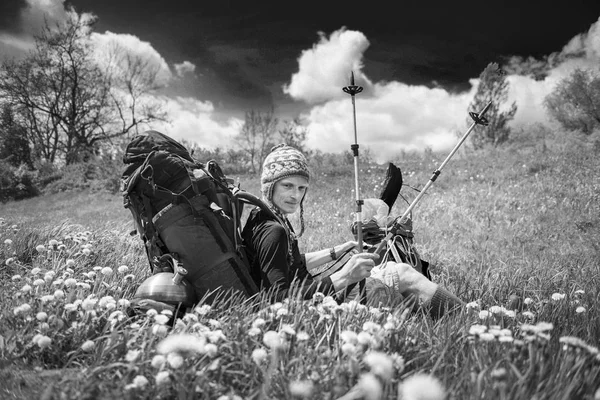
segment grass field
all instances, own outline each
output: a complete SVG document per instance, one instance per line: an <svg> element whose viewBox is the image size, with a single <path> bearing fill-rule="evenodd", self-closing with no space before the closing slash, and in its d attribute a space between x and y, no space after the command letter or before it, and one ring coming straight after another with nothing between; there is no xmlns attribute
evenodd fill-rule
<svg viewBox="0 0 600 400"><path fill-rule="evenodd" d="M368 308L352 303L338 306L323 298L305 302L291 301L270 305L226 302L197 308L170 328L161 314L131 319L123 313L137 287L150 273L139 237L127 234L132 228L130 213L123 208L120 196L101 193L63 193L0 205L0 252L0 399L107 399L111 398L186 399L271 399L294 398L327 399L435 399L438 384L449 399L600 399L600 173L599 146L567 139L548 146L537 143L475 153L460 153L449 163L414 211L415 242L423 258L433 263L433 280L460 296L469 306L436 322L419 313L408 315L402 309ZM350 227L354 205L354 180L350 164L347 173L315 171L305 206L308 231L299 243L305 252L325 248L351 239ZM398 200L392 213L399 216L447 155L428 152L395 160L404 175L403 199ZM379 197L387 165L364 164L360 173L361 198ZM244 189L258 195L257 178L233 175Z"/></svg>

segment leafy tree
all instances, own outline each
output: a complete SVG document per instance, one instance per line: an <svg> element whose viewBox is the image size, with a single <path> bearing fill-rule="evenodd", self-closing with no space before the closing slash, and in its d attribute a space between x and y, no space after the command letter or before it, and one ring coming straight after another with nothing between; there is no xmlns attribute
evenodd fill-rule
<svg viewBox="0 0 600 400"><path fill-rule="evenodd" d="M305 154L309 155L309 151L305 147L306 137L308 132L308 128L302 124L302 121L298 117L290 121L284 121L282 126L279 130L279 134L281 138L282 142L293 147L297 148Z"/></svg>
<svg viewBox="0 0 600 400"><path fill-rule="evenodd" d="M15 116L13 111L9 105L5 104L2 108L0 115L0 160L4 160L14 167L17 167L23 164L33 170L33 165L31 157L31 152L27 138L27 130L15 120Z"/></svg>
<svg viewBox="0 0 600 400"><path fill-rule="evenodd" d="M279 118L275 118L273 109L266 112L262 112L254 110L245 113L245 120L236 139L239 146L247 155L249 160L252 173L256 173L261 167L264 159L270 151L274 143Z"/></svg>
<svg viewBox="0 0 600 400"><path fill-rule="evenodd" d="M480 149L489 144L497 146L507 141L510 134L510 129L507 124L513 119L517 109L516 103L513 102L511 106L506 110L501 110L501 108L507 100L509 84L504 74L500 69L497 63L489 63L479 77L480 81L478 88L473 100L468 109L479 113L491 100L492 104L484 116L490 123L486 126L478 125L471 136L471 143L475 149ZM466 122L470 125L474 122L470 119Z"/></svg>
<svg viewBox="0 0 600 400"><path fill-rule="evenodd" d="M548 113L566 130L578 130L585 134L590 134L595 128L600 127L600 74L588 70L576 69L571 75L561 80L550 94L548 94L544 100L544 105Z"/></svg>

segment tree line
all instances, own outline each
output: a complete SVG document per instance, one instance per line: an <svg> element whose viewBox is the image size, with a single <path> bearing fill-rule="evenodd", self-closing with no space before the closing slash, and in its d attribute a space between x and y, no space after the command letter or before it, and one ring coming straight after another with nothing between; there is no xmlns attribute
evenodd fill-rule
<svg viewBox="0 0 600 400"><path fill-rule="evenodd" d="M41 170L45 164L66 166L89 161L99 156L110 145L121 145L156 122L168 120L163 104L155 94L167 84L160 76L160 66L143 56L134 54L115 42L103 49L103 59L100 63L91 36L96 21L95 17L83 17L70 8L66 21L52 25L47 24L35 38L35 46L23 59L3 61L0 65L0 164L28 170ZM233 166L239 166L256 173L273 145L283 142L310 153L305 144L308 131L301 119L280 120L272 109L266 112L253 110L247 112L235 142L230 148L203 149L198 144L183 140L186 146L201 157L216 157ZM544 104L549 115L567 130L576 130L589 134L600 126L600 75L598 70L579 70L558 83L552 93L546 97ZM469 144L476 150L489 146L499 146L507 142L512 135L509 125L517 110L516 104L506 105L509 89L505 74L497 63L491 62L481 74L478 89L468 109L479 112L491 99L492 105L485 116L489 122L487 126L479 126L471 135ZM323 161L323 154L316 152L314 159ZM349 154L343 154L341 158L351 162ZM369 158L368 150L362 156Z"/></svg>

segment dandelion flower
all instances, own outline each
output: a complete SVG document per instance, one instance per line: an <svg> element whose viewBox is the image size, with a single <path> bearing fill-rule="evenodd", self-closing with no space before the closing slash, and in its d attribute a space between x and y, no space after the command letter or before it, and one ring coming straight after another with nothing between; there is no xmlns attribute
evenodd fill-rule
<svg viewBox="0 0 600 400"><path fill-rule="evenodd" d="M183 358L179 353L174 352L172 353L167 354L166 359L167 362L172 368L177 369L181 367L184 363L184 359Z"/></svg>
<svg viewBox="0 0 600 400"><path fill-rule="evenodd" d="M12 244L12 240L10 239L5 239L4 242L5 245L10 245Z"/></svg>
<svg viewBox="0 0 600 400"><path fill-rule="evenodd" d="M266 321L262 318L258 318L252 322L252 327L255 328L259 328L259 329L266 325Z"/></svg>
<svg viewBox="0 0 600 400"><path fill-rule="evenodd" d="M168 333L168 327L165 325L155 324L152 328L152 333L156 336L162 337L167 335Z"/></svg>
<svg viewBox="0 0 600 400"><path fill-rule="evenodd" d="M203 316L207 315L211 310L213 308L209 305L206 304L199 306L194 309L195 312L200 315Z"/></svg>
<svg viewBox="0 0 600 400"><path fill-rule="evenodd" d="M218 346L212 343L207 343L205 347L206 354L210 357L212 358L216 357L218 353Z"/></svg>
<svg viewBox="0 0 600 400"><path fill-rule="evenodd" d="M182 333L178 334L171 334L159 342L156 348L157 352L161 354L167 354L175 352L182 353L186 352L203 354L205 353L206 339L202 336L195 335L187 333Z"/></svg>
<svg viewBox="0 0 600 400"><path fill-rule="evenodd" d="M154 356L151 362L151 365L155 368L159 369L162 368L166 361L166 360L165 356L161 354L158 354Z"/></svg>
<svg viewBox="0 0 600 400"><path fill-rule="evenodd" d="M28 293L31 292L32 288L30 285L26 284L19 290L24 293Z"/></svg>
<svg viewBox="0 0 600 400"><path fill-rule="evenodd" d="M95 347L95 343L91 340L87 340L81 345L81 349L85 352L92 352Z"/></svg>
<svg viewBox="0 0 600 400"><path fill-rule="evenodd" d="M139 357L141 353L141 351L139 350L129 350L126 355L125 358L127 362L132 363L136 361Z"/></svg>
<svg viewBox="0 0 600 400"><path fill-rule="evenodd" d="M88 256L92 253L90 249L89 248L85 248L82 250L82 254L87 257Z"/></svg>
<svg viewBox="0 0 600 400"><path fill-rule="evenodd" d="M478 310L480 309L480 305L475 301L465 304L467 305L464 306L468 309L467 310L473 309L474 310Z"/></svg>
<svg viewBox="0 0 600 400"><path fill-rule="evenodd" d="M132 383L125 386L125 389L142 389L146 387L148 385L149 381L142 375L137 375L134 379Z"/></svg>
<svg viewBox="0 0 600 400"><path fill-rule="evenodd" d="M77 284L77 280L73 278L69 278L64 281L64 284L67 288L71 288L76 286Z"/></svg>
<svg viewBox="0 0 600 400"><path fill-rule="evenodd" d="M559 301L564 299L566 295L565 294L557 293L553 293L551 297L553 301Z"/></svg>
<svg viewBox="0 0 600 400"><path fill-rule="evenodd" d="M479 335L479 339L480 339L487 342L495 340L495 337L493 333L485 332L480 334Z"/></svg>
<svg viewBox="0 0 600 400"><path fill-rule="evenodd" d="M112 275L113 271L110 267L105 267L101 269L101 273L105 276L109 276Z"/></svg>
<svg viewBox="0 0 600 400"><path fill-rule="evenodd" d="M73 266L75 264L75 260L73 259L67 259L66 262L66 266L69 267Z"/></svg>
<svg viewBox="0 0 600 400"><path fill-rule="evenodd" d="M254 349L251 355L251 357L255 364L259 365L259 366L267 360L268 356L268 355L267 351L263 348L258 348Z"/></svg>
<svg viewBox="0 0 600 400"><path fill-rule="evenodd" d="M485 325L475 324L470 327L469 332L470 335L479 335L487 331L487 327Z"/></svg>
<svg viewBox="0 0 600 400"><path fill-rule="evenodd" d="M9 266L13 264L14 262L14 258L8 258L7 260L6 258L5 265Z"/></svg>
<svg viewBox="0 0 600 400"><path fill-rule="evenodd" d="M534 313L529 311L525 311L521 314L526 318L530 319L534 319L535 317Z"/></svg>
<svg viewBox="0 0 600 400"><path fill-rule="evenodd" d="M253 327L247 331L248 336L253 337L260 335L262 332L259 328Z"/></svg>
<svg viewBox="0 0 600 400"><path fill-rule="evenodd" d="M297 336L297 340L300 341L307 341L310 337L308 333L304 331L300 331L302 332L298 332Z"/></svg>
<svg viewBox="0 0 600 400"><path fill-rule="evenodd" d="M303 381L294 381L290 382L289 386L289 390L292 396L303 398L311 398L313 394L314 388L314 383L308 379Z"/></svg>
<svg viewBox="0 0 600 400"><path fill-rule="evenodd" d="M485 310L481 310L478 315L480 319L484 319L488 318L491 314L489 311Z"/></svg>
<svg viewBox="0 0 600 400"><path fill-rule="evenodd" d="M351 357L356 355L357 353L357 349L355 345L351 343L343 343L341 347L341 350L343 354Z"/></svg>
<svg viewBox="0 0 600 400"><path fill-rule="evenodd" d="M369 367L371 372L380 378L385 381L390 381L393 376L393 360L386 354L382 352L376 351L369 351L365 356L363 360Z"/></svg>
<svg viewBox="0 0 600 400"><path fill-rule="evenodd" d="M34 280L32 284L34 285L32 286L41 286L45 284L45 281L42 279L37 279L35 280Z"/></svg>
<svg viewBox="0 0 600 400"><path fill-rule="evenodd" d="M359 377L357 385L366 400L377 400L381 399L382 395L382 386L380 382L374 374L370 373L364 373Z"/></svg>
<svg viewBox="0 0 600 400"><path fill-rule="evenodd" d="M168 371L159 371L155 377L155 381L157 386L167 385L170 381L170 372Z"/></svg>
<svg viewBox="0 0 600 400"><path fill-rule="evenodd" d="M170 318L168 316L161 314L154 316L154 320L157 324L162 325L166 325Z"/></svg>
<svg viewBox="0 0 600 400"><path fill-rule="evenodd" d="M44 246L43 245L40 245L36 246L36 250L39 254L40 253L46 250Z"/></svg>
<svg viewBox="0 0 600 400"><path fill-rule="evenodd" d="M581 289L577 290L573 293L576 294L585 294L585 291Z"/></svg>
<svg viewBox="0 0 600 400"><path fill-rule="evenodd" d="M579 314L584 313L586 312L586 308L582 306L580 306L576 308L575 312Z"/></svg>
<svg viewBox="0 0 600 400"><path fill-rule="evenodd" d="M439 380L433 376L421 373L418 373L404 380L399 386L399 392L403 400L442 400L446 398L445 390Z"/></svg>
<svg viewBox="0 0 600 400"><path fill-rule="evenodd" d="M49 244L50 247L55 247L59 245L59 242L57 240L53 239L51 239L48 244Z"/></svg>
<svg viewBox="0 0 600 400"><path fill-rule="evenodd" d="M36 315L36 319L41 322L43 322L47 320L48 318L48 316L46 312L38 312Z"/></svg>
<svg viewBox="0 0 600 400"><path fill-rule="evenodd" d="M128 273L129 269L130 268L126 265L120 265L117 270L120 274L124 274Z"/></svg>
<svg viewBox="0 0 600 400"><path fill-rule="evenodd" d="M12 276L11 279L12 281L16 281L21 279L22 278L21 275L17 275L19 274Z"/></svg>
<svg viewBox="0 0 600 400"><path fill-rule="evenodd" d="M65 295L64 291L60 290L56 290L54 293L55 300L56 299L62 299L66 296Z"/></svg>
<svg viewBox="0 0 600 400"><path fill-rule="evenodd" d="M41 336L37 341L37 345L42 349L44 349L50 347L52 342L51 338L47 336Z"/></svg>
<svg viewBox="0 0 600 400"><path fill-rule="evenodd" d="M266 332L265 332L263 336L263 343L268 347L272 349L280 347L282 344L280 335L277 332L270 330Z"/></svg>

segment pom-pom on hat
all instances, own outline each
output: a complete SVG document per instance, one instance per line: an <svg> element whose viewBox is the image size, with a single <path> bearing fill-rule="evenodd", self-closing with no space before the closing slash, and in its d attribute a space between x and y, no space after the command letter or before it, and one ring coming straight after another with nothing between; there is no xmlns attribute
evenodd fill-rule
<svg viewBox="0 0 600 400"><path fill-rule="evenodd" d="M304 155L298 150L285 144L281 144L273 147L263 162L261 177L261 192L264 197L270 204L272 200L273 188L274 183L284 178L298 175L309 179L310 177L307 161Z"/></svg>

